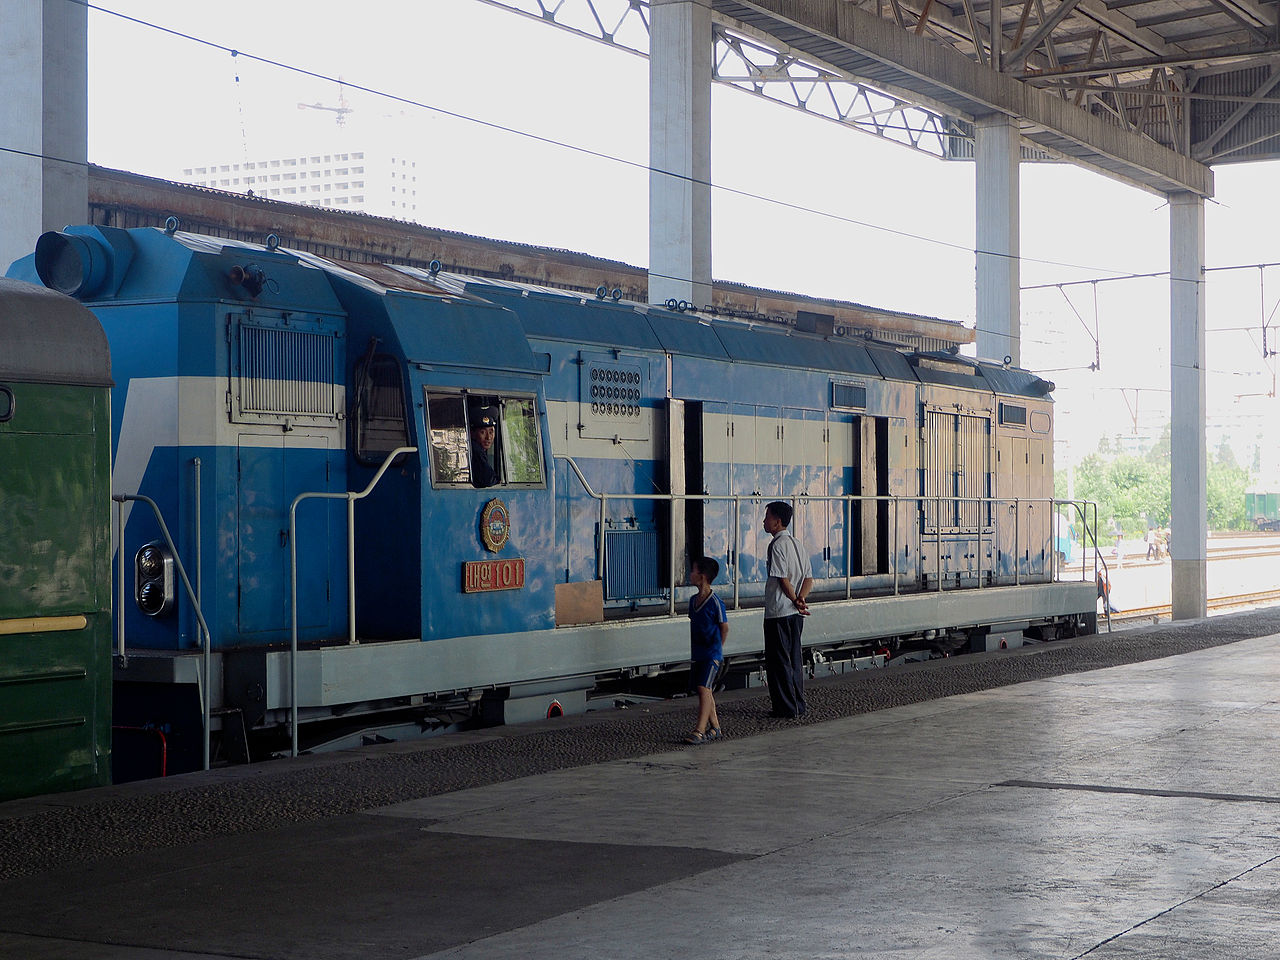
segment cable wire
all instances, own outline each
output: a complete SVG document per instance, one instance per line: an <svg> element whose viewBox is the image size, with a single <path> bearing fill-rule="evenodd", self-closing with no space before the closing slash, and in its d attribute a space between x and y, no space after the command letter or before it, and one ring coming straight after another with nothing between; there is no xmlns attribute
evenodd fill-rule
<svg viewBox="0 0 1280 960"><path fill-rule="evenodd" d="M1169 271L1146 273L1118 273L1114 269L979 249L863 220L657 168L648 164L526 131L335 77L268 57L247 52L103 6L90 0L65 0L102 14L185 41L224 52L235 58L242 57L265 65L320 81L347 87L367 94L543 144L564 149L652 174L656 173L740 197L846 224L945 247L969 254L1032 263L1103 272L1110 276L1024 286L1019 289L1027 291L1080 284L1151 278L1169 276ZM86 167L88 163L0 146L0 152ZM1246 264L1201 268L1206 272L1280 265L1280 264ZM649 271L650 275L684 283L696 282L692 278ZM1176 281L1203 283L1203 278L1171 278Z"/></svg>
<svg viewBox="0 0 1280 960"><path fill-rule="evenodd" d="M660 174L718 191L847 224L936 245L974 255L1108 273L1116 272L1107 268L984 250L826 211L675 172L663 170L642 162L628 159L519 129L377 89L263 56L247 52L107 8L90 0L65 0L107 15L184 40L296 74L329 83L340 84L354 90L508 134L654 174ZM683 282L692 282L688 277L665 277Z"/></svg>

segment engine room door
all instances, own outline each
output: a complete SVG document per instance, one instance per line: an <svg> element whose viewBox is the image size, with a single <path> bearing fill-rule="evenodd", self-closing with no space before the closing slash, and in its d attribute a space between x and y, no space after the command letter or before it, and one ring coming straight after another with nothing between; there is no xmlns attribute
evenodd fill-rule
<svg viewBox="0 0 1280 960"><path fill-rule="evenodd" d="M999 572L1008 577L1015 576L1018 571L1025 575L1044 558L1038 555L1034 557L1028 556L1027 545L1033 542L1029 537L1036 514L1034 505L1026 502L1031 495L1029 468L1030 458L1030 443L1026 438L1014 436L1000 436L997 441L998 479L1000 501L997 505L997 516L1009 518L1015 522L1002 524L999 530L997 546L1003 558L1009 558L1008 564L1002 562ZM1017 500L1016 509L1013 501L1005 504L1004 500Z"/></svg>
<svg viewBox="0 0 1280 960"><path fill-rule="evenodd" d="M691 485L689 489L717 497L702 504L701 544L691 544L691 551L715 558L724 568L721 583L730 583L733 575L733 505L727 498L731 491L730 433L731 421L728 404L708 401L697 405L701 410L700 438L691 431L686 441L690 459L700 454L701 464L686 467L692 485L694 475L701 471L701 487ZM693 414L687 411L686 424L691 424Z"/></svg>
<svg viewBox="0 0 1280 960"><path fill-rule="evenodd" d="M766 578L765 551L770 538L763 532L762 521L765 504L781 495L782 469L782 437L778 406L732 404L730 414L731 492L741 496L738 530L738 560L743 582L763 583Z"/></svg>
<svg viewBox="0 0 1280 960"><path fill-rule="evenodd" d="M840 521L842 504L830 501L803 499L827 494L828 456L827 429L823 411L798 408L782 408L781 440L782 499L796 497L796 513L790 530L809 552L812 574L817 579L832 576L829 567L833 552L832 538L843 538L843 526Z"/></svg>
<svg viewBox="0 0 1280 960"><path fill-rule="evenodd" d="M241 434L238 445L237 546L238 627L241 634L288 633L291 625L290 585L289 509L295 496L304 492L328 492L327 457L328 437L322 436L307 437L292 433L285 437ZM333 543L330 518L333 508L328 501L303 502L298 509L298 627L320 627L328 623L330 586L327 573L331 551L346 549L344 540ZM344 585L337 585L338 592L345 596Z"/></svg>

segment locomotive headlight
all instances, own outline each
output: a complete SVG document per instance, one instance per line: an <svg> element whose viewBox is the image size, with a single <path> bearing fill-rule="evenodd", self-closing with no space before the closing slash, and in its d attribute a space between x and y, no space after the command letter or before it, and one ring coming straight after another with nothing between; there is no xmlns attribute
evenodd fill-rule
<svg viewBox="0 0 1280 960"><path fill-rule="evenodd" d="M137 556L137 564L139 575L148 578L154 578L162 574L165 557L164 551L156 544L148 544L139 550Z"/></svg>
<svg viewBox="0 0 1280 960"><path fill-rule="evenodd" d="M160 616L171 612L176 602L174 560L172 555L163 543L156 541L142 546L135 555L135 600L140 610L148 616Z"/></svg>

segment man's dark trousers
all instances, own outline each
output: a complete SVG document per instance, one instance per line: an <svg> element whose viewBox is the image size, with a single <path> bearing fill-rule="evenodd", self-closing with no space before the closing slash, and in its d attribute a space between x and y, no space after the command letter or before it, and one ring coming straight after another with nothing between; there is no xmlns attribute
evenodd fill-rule
<svg viewBox="0 0 1280 960"><path fill-rule="evenodd" d="M803 693L803 656L801 639L803 626L803 617L799 614L785 617L764 619L765 659L768 686L774 715L796 717L804 714L806 708Z"/></svg>

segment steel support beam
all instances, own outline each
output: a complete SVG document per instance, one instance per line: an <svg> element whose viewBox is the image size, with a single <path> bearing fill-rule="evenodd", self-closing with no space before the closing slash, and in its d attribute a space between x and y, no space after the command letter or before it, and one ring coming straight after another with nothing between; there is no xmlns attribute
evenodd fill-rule
<svg viewBox="0 0 1280 960"><path fill-rule="evenodd" d="M710 100L713 45L710 0L651 0L650 103L650 221L649 302L683 301L700 306L711 304L711 233Z"/></svg>
<svg viewBox="0 0 1280 960"><path fill-rule="evenodd" d="M1020 229L1020 182L1019 178L1020 138L1016 119L998 114L975 122L976 202L976 344L978 357L999 362L1008 355L1014 365L1020 365Z"/></svg>
<svg viewBox="0 0 1280 960"><path fill-rule="evenodd" d="M6 200L0 207L0 274L14 260L28 253L41 232L88 220L87 167L87 6L62 0L4 0L0 38L0 147L0 193Z"/></svg>
<svg viewBox="0 0 1280 960"><path fill-rule="evenodd" d="M1024 119L1023 137L1044 149L1105 175L1162 194L1185 191L1208 197L1214 192L1210 168L1179 154L1132 130L1126 130L1076 107L1069 101L978 64L956 50L915 35L844 0L714 0L719 10L745 19L752 10L755 29L777 31L790 46L813 55L826 48L819 61L838 65L847 61L846 70L855 75L869 73L871 66L859 62L862 57L877 63L877 82L891 92L924 96L932 102L949 104L958 114L976 118L997 112ZM844 48L846 55L831 50L832 43Z"/></svg>
<svg viewBox="0 0 1280 960"><path fill-rule="evenodd" d="M1205 354L1206 308L1204 297L1205 217L1204 198L1184 192L1170 194L1171 410L1171 467L1172 501L1171 536L1173 619L1194 619L1207 615L1207 463Z"/></svg>

